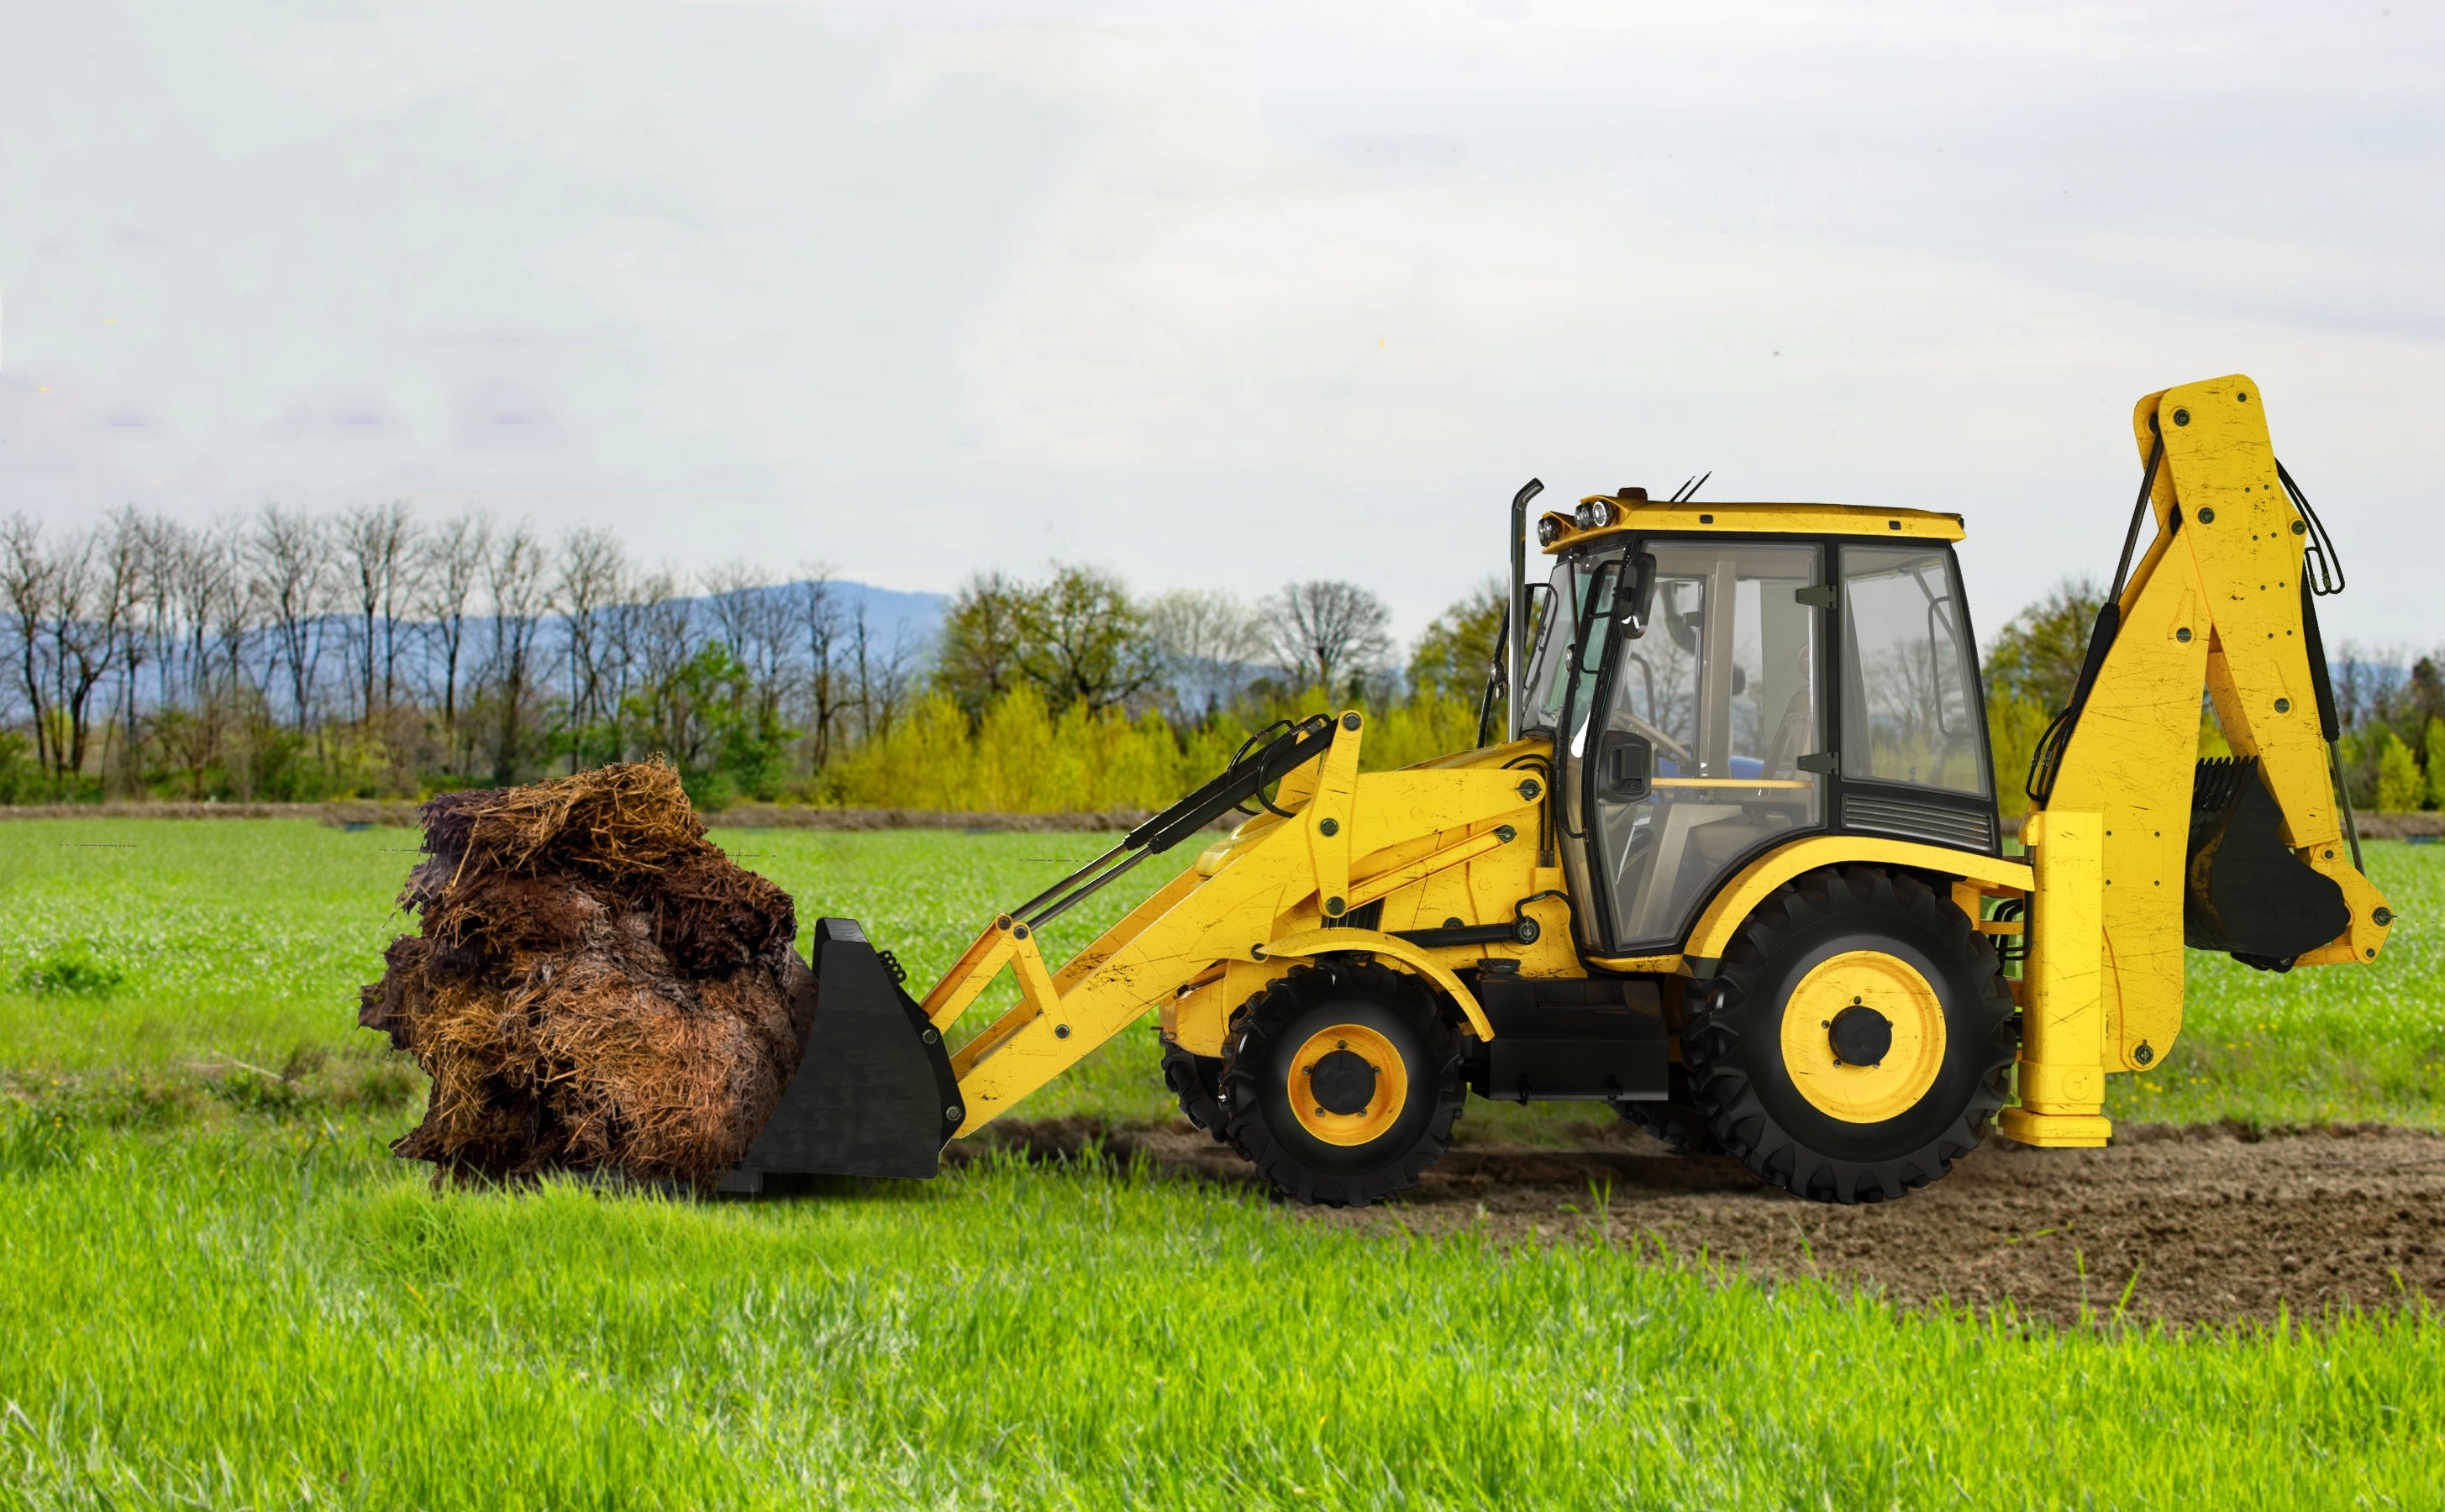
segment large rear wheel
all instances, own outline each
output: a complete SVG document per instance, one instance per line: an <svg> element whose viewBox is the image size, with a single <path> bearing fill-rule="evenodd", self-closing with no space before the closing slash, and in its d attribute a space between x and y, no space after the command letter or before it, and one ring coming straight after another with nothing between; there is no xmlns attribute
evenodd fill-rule
<svg viewBox="0 0 2445 1512"><path fill-rule="evenodd" d="M1162 1045L1162 1071L1167 1085L1172 1092L1183 1113L1190 1123L1221 1143L1227 1142L1220 1100L1221 1058L1198 1055L1166 1037Z"/></svg>
<svg viewBox="0 0 2445 1512"><path fill-rule="evenodd" d="M1445 1022L1436 999L1416 979L1378 966L1337 961L1296 968L1247 1006L1227 1047L1222 1081L1225 1130L1232 1145L1281 1192L1301 1203L1362 1207L1409 1187L1444 1152L1466 1094L1457 1037Z"/></svg>
<svg viewBox="0 0 2445 1512"><path fill-rule="evenodd" d="M1690 993L1683 1043L1696 1096L1723 1147L1761 1178L1803 1197L1844 1204L1894 1199L1942 1176L1976 1145L2006 1095L2017 1043L2013 1006L1994 951L1957 906L1913 876L1857 866L1810 873L1779 889L1755 910L1724 958L1716 982Z"/></svg>

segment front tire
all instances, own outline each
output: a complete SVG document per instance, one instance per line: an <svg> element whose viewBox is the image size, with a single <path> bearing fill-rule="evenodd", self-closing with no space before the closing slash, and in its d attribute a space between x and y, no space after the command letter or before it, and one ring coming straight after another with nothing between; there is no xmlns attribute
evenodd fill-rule
<svg viewBox="0 0 2445 1512"><path fill-rule="evenodd" d="M1725 957L1711 991L1691 991L1683 1044L1698 1099L1723 1147L1763 1180L1813 1200L1848 1204L1894 1199L1940 1177L1973 1148L2006 1095L2017 1042L2013 1005L1994 951L1960 909L1914 876L1856 867L1812 872L1780 888L1756 909Z"/></svg>
<svg viewBox="0 0 2445 1512"><path fill-rule="evenodd" d="M1466 1094L1458 1040L1440 1014L1438 1000L1417 979L1376 965L1336 961L1294 969L1247 1006L1227 1047L1222 1081L1226 1133L1231 1143L1279 1191L1297 1202L1339 1207L1366 1206L1407 1188L1444 1152Z"/></svg>

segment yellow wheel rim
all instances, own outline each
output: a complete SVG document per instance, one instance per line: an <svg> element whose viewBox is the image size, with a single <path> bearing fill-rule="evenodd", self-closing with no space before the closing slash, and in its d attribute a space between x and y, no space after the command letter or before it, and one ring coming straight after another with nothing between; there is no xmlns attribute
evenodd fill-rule
<svg viewBox="0 0 2445 1512"><path fill-rule="evenodd" d="M1344 1023L1326 1028L1302 1042L1292 1061L1287 1083L1288 1103L1301 1128L1318 1140L1343 1148L1363 1145L1386 1133L1407 1105L1407 1071L1398 1051L1385 1036L1363 1025Z"/></svg>
<svg viewBox="0 0 2445 1512"><path fill-rule="evenodd" d="M1791 993L1782 1018L1781 1042L1785 1066L1803 1098L1823 1112L1848 1123L1875 1124L1898 1116L1918 1103L1932 1084L1946 1054L1946 1026L1940 999L1929 981L1909 962L1882 952L1862 949L1835 956L1813 968ZM1848 1063L1838 1051L1838 1038L1859 1055L1862 1043L1872 1048L1886 1032L1890 1039L1872 1064ZM1838 1036L1837 1019L1847 1012L1854 1015Z"/></svg>

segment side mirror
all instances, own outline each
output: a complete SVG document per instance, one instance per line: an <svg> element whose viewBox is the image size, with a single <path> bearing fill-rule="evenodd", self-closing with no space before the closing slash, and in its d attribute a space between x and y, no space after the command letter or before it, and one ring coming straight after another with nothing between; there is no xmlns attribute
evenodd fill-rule
<svg viewBox="0 0 2445 1512"><path fill-rule="evenodd" d="M1654 758L1652 742L1645 737L1624 733L1607 735L1599 778L1602 798L1614 801L1638 801L1650 796Z"/></svg>
<svg viewBox="0 0 2445 1512"><path fill-rule="evenodd" d="M1645 633L1652 607L1657 562L1652 553L1642 551L1629 559L1630 581L1626 592L1617 593L1614 608L1626 638L1635 640Z"/></svg>

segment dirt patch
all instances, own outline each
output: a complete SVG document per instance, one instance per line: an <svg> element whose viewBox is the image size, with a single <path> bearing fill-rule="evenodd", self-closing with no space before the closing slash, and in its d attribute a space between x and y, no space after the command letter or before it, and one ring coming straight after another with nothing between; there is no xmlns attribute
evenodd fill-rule
<svg viewBox="0 0 2445 1512"><path fill-rule="evenodd" d="M1479 1227L1502 1237L1556 1240L1602 1232L1610 1241L1775 1278L1809 1277L1871 1287L1903 1305L2012 1306L2022 1315L2067 1324L2089 1318L2215 1326L2445 1300L2445 1135L2376 1126L2264 1135L2232 1129L2134 1129L2106 1150L2036 1150L1993 1138L1945 1179L1897 1203L1845 1208L1814 1204L1757 1184L1730 1159L1676 1155L1640 1133L1596 1131L1582 1149L1456 1148L1400 1202L1369 1211L1298 1210L1310 1222L1440 1233ZM1074 1155L1095 1137L1116 1157L1142 1154L1166 1169L1223 1182L1255 1184L1249 1167L1202 1134L1184 1129L1107 1129L1067 1120L1001 1129L993 1143L1046 1157Z"/></svg>

